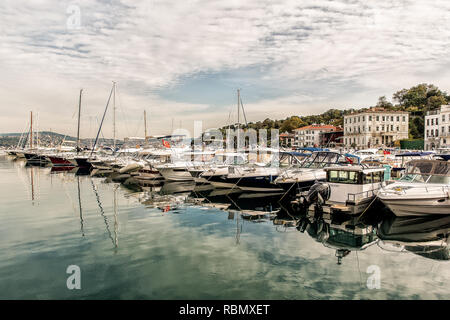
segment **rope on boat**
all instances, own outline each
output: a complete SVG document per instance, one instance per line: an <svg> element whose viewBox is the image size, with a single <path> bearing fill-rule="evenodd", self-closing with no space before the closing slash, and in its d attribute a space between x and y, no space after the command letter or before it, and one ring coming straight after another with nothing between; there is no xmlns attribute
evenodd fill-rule
<svg viewBox="0 0 450 320"><path fill-rule="evenodd" d="M357 221L359 221L359 220L366 212L368 210L378 197L376 194L374 198L371 202L365 209L357 218Z"/></svg>
<svg viewBox="0 0 450 320"><path fill-rule="evenodd" d="M280 201L284 199L284 198L290 191L294 185L298 184L298 182L294 182L291 186L285 193L282 197L278 202L282 202Z"/></svg>

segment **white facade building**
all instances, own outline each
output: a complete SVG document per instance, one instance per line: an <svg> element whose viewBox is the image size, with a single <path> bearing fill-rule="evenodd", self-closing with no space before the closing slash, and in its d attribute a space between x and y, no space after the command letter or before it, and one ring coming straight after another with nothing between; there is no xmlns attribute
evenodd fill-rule
<svg viewBox="0 0 450 320"><path fill-rule="evenodd" d="M393 146L395 141L403 139L408 139L409 135L409 113L401 111L392 111L374 107L368 110L344 116L344 144L347 148L354 144L360 149L365 148L369 148L385 146Z"/></svg>
<svg viewBox="0 0 450 320"><path fill-rule="evenodd" d="M324 124L318 125L314 124L303 127L294 130L295 138L294 142L294 146L299 147L316 147L320 146L320 134L324 132L337 131L340 129L332 125L322 125Z"/></svg>
<svg viewBox="0 0 450 320"><path fill-rule="evenodd" d="M450 105L442 105L440 109L431 111L428 111L425 117L424 134L424 140L425 150L432 150L438 148L450 148Z"/></svg>

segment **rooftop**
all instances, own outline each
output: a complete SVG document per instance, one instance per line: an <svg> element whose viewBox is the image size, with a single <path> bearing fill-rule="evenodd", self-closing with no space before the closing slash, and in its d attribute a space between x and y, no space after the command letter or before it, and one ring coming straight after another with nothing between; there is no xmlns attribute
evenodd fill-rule
<svg viewBox="0 0 450 320"><path fill-rule="evenodd" d="M372 107L367 110L359 111L349 114L345 116L352 116L360 114L371 113L392 113L405 114L409 114L409 112L405 111L388 110L388 109L377 107Z"/></svg>
<svg viewBox="0 0 450 320"><path fill-rule="evenodd" d="M312 124L314 125L310 125L295 129L295 131L310 130L331 130L335 131L342 130L341 128L331 125L322 125Z"/></svg>

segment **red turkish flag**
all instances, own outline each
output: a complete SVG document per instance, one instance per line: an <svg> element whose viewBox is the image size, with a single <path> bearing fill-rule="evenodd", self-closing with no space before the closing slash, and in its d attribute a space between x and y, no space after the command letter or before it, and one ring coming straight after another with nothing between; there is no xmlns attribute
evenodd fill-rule
<svg viewBox="0 0 450 320"><path fill-rule="evenodd" d="M170 148L171 146L169 142L163 139L162 142L163 146L167 147L165 148Z"/></svg>

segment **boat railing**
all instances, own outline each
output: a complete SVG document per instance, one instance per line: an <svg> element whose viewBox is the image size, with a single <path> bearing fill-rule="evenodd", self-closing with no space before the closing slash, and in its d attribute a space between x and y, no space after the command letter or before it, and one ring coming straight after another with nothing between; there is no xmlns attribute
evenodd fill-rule
<svg viewBox="0 0 450 320"><path fill-rule="evenodd" d="M434 192L432 191L442 190L443 194L444 193L448 192L450 196L450 187L448 186L430 186L426 184L424 184L424 188L427 193ZM405 193L406 193L405 190L401 190Z"/></svg>
<svg viewBox="0 0 450 320"><path fill-rule="evenodd" d="M365 199L374 197L376 194L375 192L379 189L372 189L370 190L364 191L357 193L349 193L347 196L347 201L352 201L354 202L359 199Z"/></svg>

